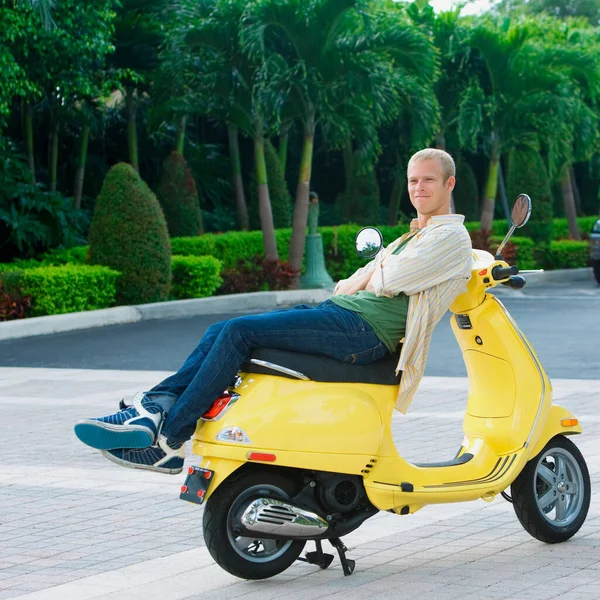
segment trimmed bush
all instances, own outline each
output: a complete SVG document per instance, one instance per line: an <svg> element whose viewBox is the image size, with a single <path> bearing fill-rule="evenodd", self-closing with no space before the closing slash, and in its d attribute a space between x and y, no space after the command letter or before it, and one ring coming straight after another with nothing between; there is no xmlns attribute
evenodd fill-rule
<svg viewBox="0 0 600 600"><path fill-rule="evenodd" d="M171 280L171 252L167 228L163 213L155 196L129 164L121 163L111 168L104 181L96 206L89 233L90 263L107 266L121 273L117 289L117 302L121 304L138 304L168 300Z"/></svg>
<svg viewBox="0 0 600 600"><path fill-rule="evenodd" d="M511 264L517 264L520 269L532 269L537 268L534 256L535 243L529 238L520 236L512 236L507 247L511 246L511 251L514 247L514 257L511 257L511 260L506 260ZM504 237L494 236L490 238L491 252L493 255Z"/></svg>
<svg viewBox="0 0 600 600"><path fill-rule="evenodd" d="M557 269L562 269L581 268L589 266L589 246L587 241L560 240L551 242L547 262L548 268Z"/></svg>
<svg viewBox="0 0 600 600"><path fill-rule="evenodd" d="M364 172L357 172L357 165L360 163L357 155L354 160L355 170L351 175L350 179L347 183L345 191L340 198L340 210L343 223L355 223L367 225L371 225L379 222L380 192L375 168L371 167Z"/></svg>
<svg viewBox="0 0 600 600"><path fill-rule="evenodd" d="M85 266L68 265L59 267L42 267L25 270L14 274L18 280L11 283L11 287L18 286L22 291L23 295L31 297L32 307L31 316L51 315L107 308L115 304L116 294L116 286L119 273L106 267L98 266Z"/></svg>
<svg viewBox="0 0 600 600"><path fill-rule="evenodd" d="M85 246L81 245L66 249L55 249L45 253L42 257L42 264L49 266L58 266L68 264L79 264L83 265L88 263L89 246Z"/></svg>
<svg viewBox="0 0 600 600"><path fill-rule="evenodd" d="M456 186L453 193L453 197L455 205L455 209L458 214L463 214L466 220L476 221L479 217L480 210L479 203L479 194L477 182L475 174L471 166L465 158L461 157L458 162L457 169Z"/></svg>
<svg viewBox="0 0 600 600"><path fill-rule="evenodd" d="M542 158L537 150L527 147L522 147L511 152L509 158L508 173L506 184L508 198L514 201L520 193L526 193L535 194L535 200L532 204L532 214L525 228L521 230L523 234L531 238L535 244L545 248L550 243L553 233L553 199L547 172Z"/></svg>
<svg viewBox="0 0 600 600"><path fill-rule="evenodd" d="M207 297L213 295L222 283L222 279L220 275L222 264L219 260L211 256L172 256L172 276L173 278L171 292L172 296L176 299L194 298Z"/></svg>
<svg viewBox="0 0 600 600"><path fill-rule="evenodd" d="M276 229L291 227L292 209L292 200L288 190L283 170L277 152L269 140L265 140L264 148L269 194L274 225ZM260 224L258 194L256 176L253 172L251 177L249 210L250 226L253 229L260 229Z"/></svg>
<svg viewBox="0 0 600 600"><path fill-rule="evenodd" d="M174 151L163 163L163 173L156 194L163 211L166 220L169 233L171 237L200 235L203 231L202 218L196 185L191 171L184 157L179 153Z"/></svg>
<svg viewBox="0 0 600 600"><path fill-rule="evenodd" d="M240 259L235 268L223 270L223 284L218 291L218 295L264 291L288 290L297 278L298 270L288 263L283 261L265 259L261 256L255 256L249 259Z"/></svg>

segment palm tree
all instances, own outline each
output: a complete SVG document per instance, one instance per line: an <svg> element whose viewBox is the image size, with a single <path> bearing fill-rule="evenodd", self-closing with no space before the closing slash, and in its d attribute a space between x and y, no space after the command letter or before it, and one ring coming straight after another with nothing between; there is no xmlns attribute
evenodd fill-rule
<svg viewBox="0 0 600 600"><path fill-rule="evenodd" d="M223 121L227 124L233 180L239 224L242 229L248 229L249 223L247 206L243 188L238 137L240 130L253 138L255 166L258 187L259 209L265 256L271 259L278 258L268 186L264 153L264 136L265 124L269 119L265 105L265 97L256 81L261 75L262 62L250 58L240 43L244 5L243 0L224 0L197 2L185 1L189 16L189 23L185 41L188 46L202 53L203 66L195 83L194 89L203 113L216 120Z"/></svg>
<svg viewBox="0 0 600 600"><path fill-rule="evenodd" d="M117 14L115 20L115 53L110 57L109 64L119 72L124 91L127 121L129 161L135 169L139 170L137 124L137 111L139 96L148 84L151 72L159 66L159 47L165 37L158 16L165 7L168 0L120 0L116 8Z"/></svg>
<svg viewBox="0 0 600 600"><path fill-rule="evenodd" d="M473 66L478 72L461 96L458 129L461 145L465 148L476 148L478 143L489 159L481 219L481 230L492 231L500 159L503 153L527 142L528 137L534 146L540 136L555 141L560 138L559 128L570 115L570 92L559 67L552 64L549 49L541 44L543 30L538 23L529 19L495 21L485 17L473 26L468 42L476 52L472 55Z"/></svg>
<svg viewBox="0 0 600 600"><path fill-rule="evenodd" d="M365 164L372 164L380 149L376 127L396 116L401 104L402 81L398 69L394 70L393 57L401 61L399 66L405 67L412 61L416 71L423 45L423 35L417 39L414 31L403 22L395 24L387 14L368 14L359 0L287 0L260 0L249 5L246 15L243 42L252 57L263 57L269 73L264 79L266 95L271 94L270 106L285 102L290 104L302 129L303 142L295 204L289 262L299 269L302 262L306 232L315 130L317 126L322 127L326 138L332 146L343 147L352 137L357 137L357 149ZM424 55L423 65L426 69L428 54ZM374 23L387 25L382 29L375 27Z"/></svg>

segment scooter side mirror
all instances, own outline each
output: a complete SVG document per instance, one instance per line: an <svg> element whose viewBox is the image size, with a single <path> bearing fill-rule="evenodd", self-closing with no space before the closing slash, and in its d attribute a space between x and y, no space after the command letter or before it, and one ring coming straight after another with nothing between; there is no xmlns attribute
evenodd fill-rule
<svg viewBox="0 0 600 600"><path fill-rule="evenodd" d="M355 243L356 250L360 257L365 258L372 258L379 252L383 245L383 238L381 233L377 228L367 227L360 230L356 236Z"/></svg>
<svg viewBox="0 0 600 600"><path fill-rule="evenodd" d="M528 221L531 215L532 207L531 198L525 194L520 194L516 199L512 210L511 217L512 224L515 228L519 228L525 225Z"/></svg>
<svg viewBox="0 0 600 600"><path fill-rule="evenodd" d="M507 234L497 250L495 259L502 260L502 251L516 228L523 227L528 221L531 215L532 207L532 202L530 197L526 194L519 194L514 203L511 215L511 226Z"/></svg>

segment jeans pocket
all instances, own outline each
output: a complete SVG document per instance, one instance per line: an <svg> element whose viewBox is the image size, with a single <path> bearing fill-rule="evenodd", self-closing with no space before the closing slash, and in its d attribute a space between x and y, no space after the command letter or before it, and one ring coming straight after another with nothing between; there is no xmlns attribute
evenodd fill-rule
<svg viewBox="0 0 600 600"><path fill-rule="evenodd" d="M387 349L383 343L379 342L375 347L362 351L346 355L343 360L344 363L359 365L365 365L370 364L379 360L387 353Z"/></svg>

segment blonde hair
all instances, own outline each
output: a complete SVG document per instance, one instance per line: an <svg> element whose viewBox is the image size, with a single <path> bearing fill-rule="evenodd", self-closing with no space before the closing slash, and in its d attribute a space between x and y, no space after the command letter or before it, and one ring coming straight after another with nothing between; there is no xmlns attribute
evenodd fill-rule
<svg viewBox="0 0 600 600"><path fill-rule="evenodd" d="M434 159L437 160L441 163L444 175L444 182L450 177L455 177L456 171L455 163L451 155L444 150L433 148L426 148L415 153L410 159L407 168L407 173L412 163L417 162Z"/></svg>

